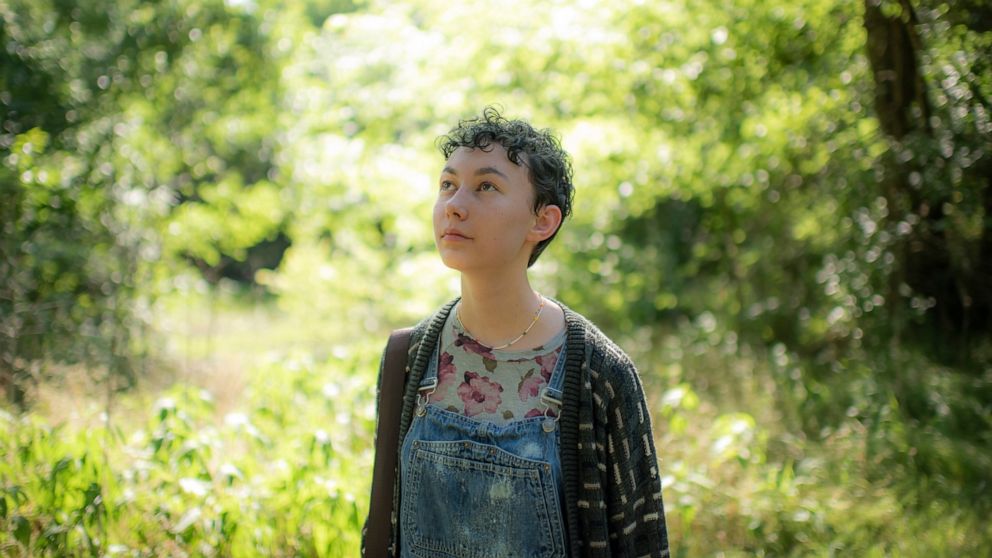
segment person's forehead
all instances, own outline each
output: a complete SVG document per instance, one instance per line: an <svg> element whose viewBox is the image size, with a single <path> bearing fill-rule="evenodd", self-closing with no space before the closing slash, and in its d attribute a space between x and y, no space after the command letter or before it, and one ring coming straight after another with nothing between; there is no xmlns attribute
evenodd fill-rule
<svg viewBox="0 0 992 558"><path fill-rule="evenodd" d="M499 143L495 143L480 147L475 148L462 146L456 149L449 157L447 161L450 165L452 163L477 164L496 167L502 169L524 169L524 164L526 160L525 156L521 153L519 165L510 160L506 148Z"/></svg>

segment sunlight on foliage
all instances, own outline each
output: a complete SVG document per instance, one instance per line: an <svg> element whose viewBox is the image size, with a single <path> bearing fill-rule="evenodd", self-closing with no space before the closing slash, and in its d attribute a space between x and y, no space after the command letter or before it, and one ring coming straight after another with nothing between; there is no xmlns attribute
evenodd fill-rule
<svg viewBox="0 0 992 558"><path fill-rule="evenodd" d="M389 330L416 322L459 291L458 276L437 260L430 222L441 158L433 142L457 122L489 105L556 131L574 160L575 213L532 271L533 286L590 317L637 361L656 425L674 556L982 555L992 538L986 521L992 474L990 229L990 14L985 4L837 0L610 3L602 0L477 2L354 0L184 0L99 2L0 0L0 351L0 389L9 404L0 416L0 555L196 555L355 556L368 491L376 364Z"/></svg>

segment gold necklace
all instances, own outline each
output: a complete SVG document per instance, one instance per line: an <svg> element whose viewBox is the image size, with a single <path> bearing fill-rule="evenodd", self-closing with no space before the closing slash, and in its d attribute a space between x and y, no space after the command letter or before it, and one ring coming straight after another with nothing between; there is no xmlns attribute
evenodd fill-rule
<svg viewBox="0 0 992 558"><path fill-rule="evenodd" d="M538 295L540 298L540 305L528 327L519 335L509 342L497 347L490 347L491 350L500 350L512 345L527 335L537 322L543 310L545 304L545 300L543 296ZM469 331L462 320L460 313L461 304L459 303L456 311L456 315L463 328L468 335L474 339L478 340L478 338Z"/></svg>

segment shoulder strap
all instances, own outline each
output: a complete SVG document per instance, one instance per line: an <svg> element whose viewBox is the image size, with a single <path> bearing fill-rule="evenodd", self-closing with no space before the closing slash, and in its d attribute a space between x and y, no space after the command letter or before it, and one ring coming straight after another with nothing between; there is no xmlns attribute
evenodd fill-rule
<svg viewBox="0 0 992 558"><path fill-rule="evenodd" d="M391 555L388 548L392 534L391 518L398 456L399 426L409 348L412 328L404 328L392 332L388 341L384 359L378 406L375 457L366 546L366 558L385 558Z"/></svg>

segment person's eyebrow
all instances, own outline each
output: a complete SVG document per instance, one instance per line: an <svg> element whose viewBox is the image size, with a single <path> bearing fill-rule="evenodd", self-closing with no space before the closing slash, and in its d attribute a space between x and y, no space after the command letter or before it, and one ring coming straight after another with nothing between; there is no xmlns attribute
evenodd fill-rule
<svg viewBox="0 0 992 558"><path fill-rule="evenodd" d="M480 176L488 174L495 174L505 179L508 179L507 175L497 169L493 167L484 167L476 170L475 176Z"/></svg>
<svg viewBox="0 0 992 558"><path fill-rule="evenodd" d="M475 176L480 176L488 174L495 174L503 178L508 180L508 176L496 168L494 167L482 167L475 172ZM458 173L451 166L447 166L442 170L442 174L450 174L456 176Z"/></svg>

